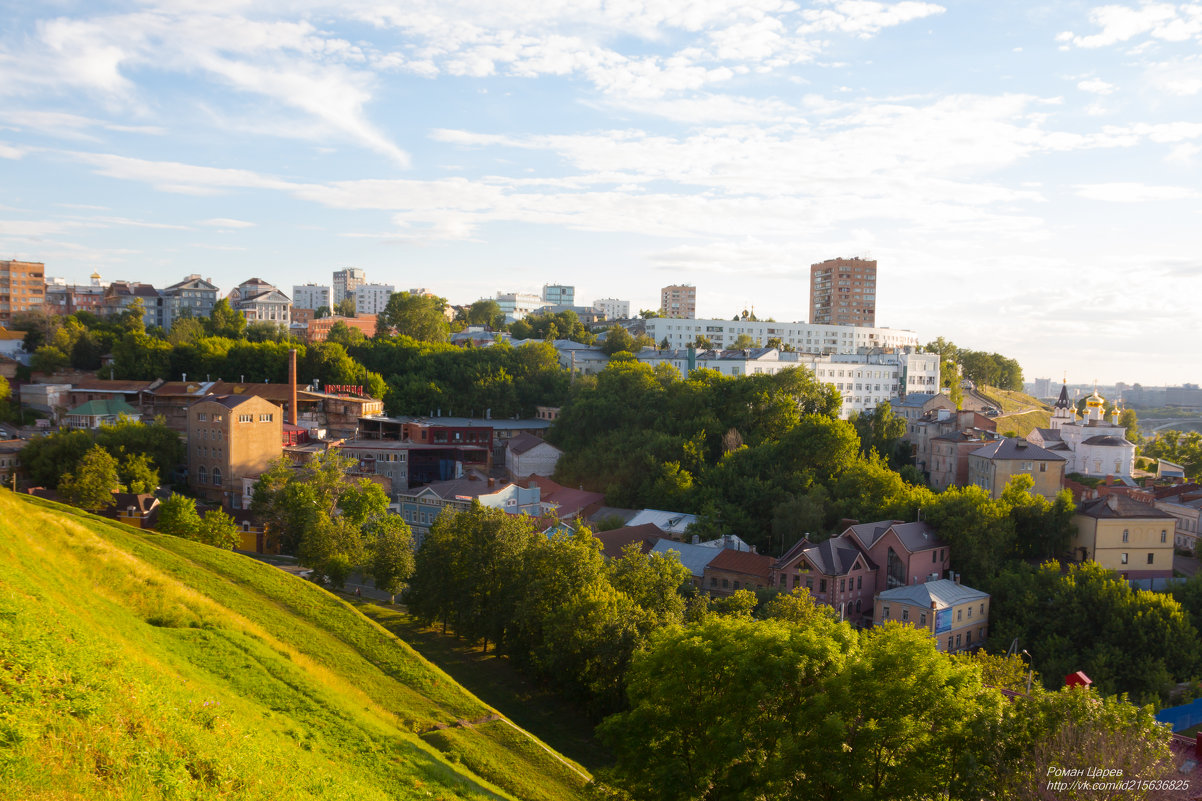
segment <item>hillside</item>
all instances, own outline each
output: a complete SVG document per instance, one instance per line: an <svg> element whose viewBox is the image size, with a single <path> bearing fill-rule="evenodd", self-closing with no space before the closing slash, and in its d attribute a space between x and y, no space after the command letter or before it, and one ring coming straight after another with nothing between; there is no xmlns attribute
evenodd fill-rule
<svg viewBox="0 0 1202 801"><path fill-rule="evenodd" d="M1036 427L1049 427L1052 412L1048 405L1032 396L1021 392L1006 390L989 386L981 386L974 392L978 397L1000 410L1002 414L996 418L998 434L1013 431L1023 438Z"/></svg>
<svg viewBox="0 0 1202 801"><path fill-rule="evenodd" d="M0 797L25 799L310 798L370 801L400 798L465 798L571 799L584 796L583 772L502 719L443 673L353 608L312 584L245 557L172 537L139 531L62 506L0 492Z"/></svg>

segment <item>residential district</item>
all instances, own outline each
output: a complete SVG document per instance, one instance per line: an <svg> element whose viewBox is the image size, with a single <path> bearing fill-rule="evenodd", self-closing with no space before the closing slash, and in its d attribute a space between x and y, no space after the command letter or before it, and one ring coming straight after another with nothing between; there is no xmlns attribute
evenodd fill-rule
<svg viewBox="0 0 1202 801"><path fill-rule="evenodd" d="M254 276L224 293L208 279L192 274L166 287L93 275L85 285L46 277L43 263L0 260L0 371L12 384L12 399L37 420L4 426L0 465L6 484L53 498L56 489L32 484L21 461L24 447L53 430L94 430L121 420L159 421L181 437L187 460L164 482L229 515L239 528L241 551L278 553L282 539L251 509L256 483L283 456L297 469L332 451L350 458L350 478L367 478L381 488L420 546L443 511L485 507L538 519L548 532L581 522L591 528L606 558L620 557L626 548L677 555L697 592L721 599L741 591L800 590L853 624L868 628L893 620L928 631L941 651L976 650L990 640L990 594L962 583L956 549L920 512L910 519L842 520L836 534L814 542L807 535L772 548L698 523L700 516L669 508L626 508L607 504L603 488L554 481L562 451L546 439L562 408L548 401L523 418L494 416L484 403L469 416L434 407L419 415L385 415L385 401L362 384L299 383L296 344L323 343L335 332L391 333L385 319L396 296L435 298L431 290L368 282L364 269L337 269L330 284L281 287ZM876 261L842 257L811 265L808 322L767 321L744 309L730 318L697 318L696 287L685 284L662 287L660 308L633 313L630 301L606 297L578 304L573 285L546 284L540 293L504 290L484 300L495 319L470 321L467 306L442 305L451 344L476 349L549 340L561 368L574 380L600 374L619 356L685 377L700 369L735 378L800 370L837 393L838 417L853 420L882 412L901 421L906 459L932 490L974 486L999 499L1016 476L1026 477L1030 493L1053 501L1067 488L1075 505L1065 563L1094 563L1139 587L1163 591L1175 578L1174 561L1194 555L1202 525L1202 490L1184 463L1138 456L1124 409L1157 407L1186 421L1202 409L1202 391L1196 386L1154 388L1123 384L1109 389L1041 378L1020 387L1044 403L1035 425L1017 426L1017 418L1037 407L1014 411L973 381L947 378L947 356L923 345L914 331L876 325ZM27 326L40 317L114 319L139 313L145 331L172 332L183 321L209 319L223 303L252 325L275 327L275 340L292 345L285 382L247 381L236 375L163 374L136 380L113 378L112 354L100 354L100 368L84 372L60 363L50 370L27 347ZM139 528L154 528L168 491L117 492L105 514ZM549 316L580 323L590 337L519 336L520 324ZM635 343L632 353L617 354L604 344L620 327Z"/></svg>

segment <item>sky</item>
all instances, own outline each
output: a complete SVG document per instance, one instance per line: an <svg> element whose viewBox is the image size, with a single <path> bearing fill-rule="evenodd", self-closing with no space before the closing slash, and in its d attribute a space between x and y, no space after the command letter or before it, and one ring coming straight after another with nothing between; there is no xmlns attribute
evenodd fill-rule
<svg viewBox="0 0 1202 801"><path fill-rule="evenodd" d="M544 283L573 284L579 304L610 296L655 309L664 284L695 283L701 317L729 318L744 309L779 320L806 320L810 263L857 255L878 260L878 324L1018 358L1026 376L1152 385L1202 381L1202 2L871 2L867 0L563 0L559 2L338 0L123 2L0 2L0 257L44 261L47 275L82 283L92 274L165 286L197 272L227 290L254 275L279 285L329 281L332 270L363 267L369 281L429 289L458 305L503 291L539 291Z"/></svg>

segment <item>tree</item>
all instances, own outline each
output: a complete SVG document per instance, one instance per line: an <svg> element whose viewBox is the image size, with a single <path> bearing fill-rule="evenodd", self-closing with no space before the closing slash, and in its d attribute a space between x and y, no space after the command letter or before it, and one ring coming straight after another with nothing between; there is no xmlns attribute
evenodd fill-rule
<svg viewBox="0 0 1202 801"><path fill-rule="evenodd" d="M352 318L357 316L356 298L352 295L348 295L334 306L334 314L345 317Z"/></svg>
<svg viewBox="0 0 1202 801"><path fill-rule="evenodd" d="M731 349L738 350L753 348L758 346L757 341L750 335L742 332L730 346Z"/></svg>
<svg viewBox="0 0 1202 801"><path fill-rule="evenodd" d="M484 326L493 330L499 330L504 324L505 314L495 300L485 298L471 304L466 313L466 321L469 325Z"/></svg>
<svg viewBox="0 0 1202 801"><path fill-rule="evenodd" d="M387 515L376 520L368 530L370 557L368 568L377 589L390 594L390 601L395 603L395 596L404 589L408 580L413 574L415 566L412 532L403 519L396 515Z"/></svg>
<svg viewBox="0 0 1202 801"><path fill-rule="evenodd" d="M688 346L700 350L708 350L714 347L713 343L707 336L698 334L695 338Z"/></svg>
<svg viewBox="0 0 1202 801"><path fill-rule="evenodd" d="M392 294L383 312L379 314L377 321L377 335L387 335L394 330L397 335L407 336L422 342L445 342L449 334L449 325L444 315L446 304L445 299L423 295L412 295L406 291Z"/></svg>
<svg viewBox="0 0 1202 801"><path fill-rule="evenodd" d="M1136 413L1134 409L1127 408L1122 411L1119 418L1119 424L1125 428L1125 436L1128 441L1135 444L1139 444L1142 440L1142 438Z"/></svg>
<svg viewBox="0 0 1202 801"><path fill-rule="evenodd" d="M137 494L152 493L159 487L159 472L154 469L152 459L146 453L129 453L121 462L119 468L119 474L121 482L129 493Z"/></svg>
<svg viewBox="0 0 1202 801"><path fill-rule="evenodd" d="M91 512L98 512L116 504L112 494L120 489L116 459L98 445L94 445L85 454L73 471L64 474L58 486L58 492L67 502Z"/></svg>
<svg viewBox="0 0 1202 801"><path fill-rule="evenodd" d="M230 516L220 509L213 509L206 511L197 529L195 539L206 544L222 549L231 550L237 547L241 541L241 536L236 524Z"/></svg>
<svg viewBox="0 0 1202 801"><path fill-rule="evenodd" d="M31 366L34 371L46 373L54 373L66 367L69 363L69 358L62 350L51 345L44 345L36 350L31 359Z"/></svg>
<svg viewBox="0 0 1202 801"><path fill-rule="evenodd" d="M322 305L318 307L314 312L314 319L320 319L331 316L331 307Z"/></svg>
<svg viewBox="0 0 1202 801"><path fill-rule="evenodd" d="M169 498L161 503L156 528L160 532L188 539L196 539L201 525L201 519L197 511L194 499L174 492Z"/></svg>
<svg viewBox="0 0 1202 801"><path fill-rule="evenodd" d="M630 334L628 330L619 324L615 324L607 329L605 341L601 344L601 350L607 355L611 356L620 351L633 352L634 346L634 337Z"/></svg>
<svg viewBox="0 0 1202 801"><path fill-rule="evenodd" d="M231 308L228 299L224 298L218 300L211 311L208 325L211 335L233 339L239 339L243 337L246 326L246 319L242 312Z"/></svg>

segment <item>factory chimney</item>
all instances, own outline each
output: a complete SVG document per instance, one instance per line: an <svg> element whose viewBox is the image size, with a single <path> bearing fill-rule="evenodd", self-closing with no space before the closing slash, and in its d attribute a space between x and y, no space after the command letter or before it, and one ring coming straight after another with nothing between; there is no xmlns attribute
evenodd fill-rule
<svg viewBox="0 0 1202 801"><path fill-rule="evenodd" d="M296 349L290 349L289 354L289 382L290 404L288 414L288 423L296 427L298 418L297 407L298 403L297 386L297 353Z"/></svg>

